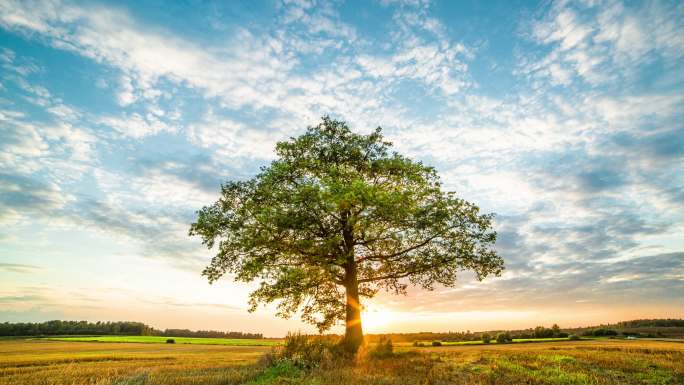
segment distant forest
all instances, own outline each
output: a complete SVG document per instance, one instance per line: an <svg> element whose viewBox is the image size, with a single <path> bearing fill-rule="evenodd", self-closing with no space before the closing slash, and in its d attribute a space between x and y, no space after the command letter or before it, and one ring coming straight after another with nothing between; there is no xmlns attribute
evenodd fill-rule
<svg viewBox="0 0 684 385"><path fill-rule="evenodd" d="M53 335L129 335L152 336L192 337L215 338L248 339L263 339L263 333L249 333L233 331L228 332L207 330L192 331L187 329L171 329L159 330L140 322L105 322L69 321L53 320L40 323L0 323L0 336L30 336Z"/></svg>
<svg viewBox="0 0 684 385"><path fill-rule="evenodd" d="M391 338L394 342L424 340L461 341L479 340L486 333L494 336L499 332L508 332L514 338L535 338L566 337L571 334L587 336L607 336L630 335L646 337L679 337L684 336L684 319L643 319L618 322L614 324L605 324L594 326L575 328L561 328L556 325L550 328L539 326L535 328L519 330L499 330L475 332L468 331L460 332L429 332L374 334L368 336L372 342L382 336ZM80 335L128 335L185 337L252 339L263 339L263 333L249 333L234 331L224 331L176 329L159 330L140 322L107 322L67 321L54 320L40 323L0 323L0 336Z"/></svg>
<svg viewBox="0 0 684 385"><path fill-rule="evenodd" d="M527 339L559 337L566 337L570 335L587 336L604 336L608 337L615 336L658 337L684 337L684 319L641 319L620 322L613 324L604 324L592 326L572 328L561 328L556 325L550 328L539 326L535 328L516 330L507 330L448 332L427 332L405 333L371 334L367 336L372 341L376 341L382 338L389 338L396 342L428 341L432 340L447 341L476 341L481 339L483 334L494 335L501 333L508 333L513 338L523 338Z"/></svg>

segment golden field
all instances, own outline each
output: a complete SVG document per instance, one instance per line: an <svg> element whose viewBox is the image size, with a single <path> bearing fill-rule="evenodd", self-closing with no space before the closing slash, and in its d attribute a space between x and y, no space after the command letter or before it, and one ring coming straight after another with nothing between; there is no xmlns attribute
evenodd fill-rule
<svg viewBox="0 0 684 385"><path fill-rule="evenodd" d="M343 365L305 371L286 363L269 367L259 364L259 358L272 348L239 346L146 344L25 340L0 340L0 385L47 384L158 385L185 384L315 384L321 385L366 384L577 384L684 384L684 344L675 342L606 340L499 345L425 347L396 346L394 357L379 359L361 357L355 366Z"/></svg>

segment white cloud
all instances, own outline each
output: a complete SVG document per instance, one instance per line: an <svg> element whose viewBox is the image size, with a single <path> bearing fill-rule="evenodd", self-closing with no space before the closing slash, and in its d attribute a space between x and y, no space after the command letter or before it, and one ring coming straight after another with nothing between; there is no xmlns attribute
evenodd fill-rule
<svg viewBox="0 0 684 385"><path fill-rule="evenodd" d="M268 96L273 87L285 79L285 74L291 66L287 57L279 57L266 40L258 39L246 30L238 31L231 43L231 49L213 52L190 41L145 29L122 10L111 8L87 6L80 7L69 3L53 2L38 2L34 4L9 1L0 5L0 25L15 30L40 33L47 36L54 47L70 50L104 63L120 68L125 74L122 91L119 96L120 102L125 105L135 100L132 84L145 91L154 93L155 83L162 77L201 89L209 96L219 96L231 106L275 107L279 101Z"/></svg>
<svg viewBox="0 0 684 385"><path fill-rule="evenodd" d="M542 75L551 76L558 81L559 69L571 69L578 76L591 84L603 84L623 77L633 77L640 64L651 62L660 57L669 65L676 63L684 54L684 26L674 21L684 17L684 4L668 5L658 2L631 5L627 7L616 1L612 1L600 7L591 5L587 6L570 3L556 3L553 7L548 19L534 24L532 36L541 44L554 46L552 50L542 61L527 66L526 71L530 73L538 72ZM537 72L543 67L552 67L549 71ZM578 8L582 8L582 17L578 16ZM566 80L559 84L569 84Z"/></svg>
<svg viewBox="0 0 684 385"><path fill-rule="evenodd" d="M111 128L115 130L123 136L135 139L139 139L148 136L154 135L163 132L173 132L177 130L170 126L153 114L148 114L144 116L137 113L128 115L124 115L120 117L109 116L98 118L96 122Z"/></svg>
<svg viewBox="0 0 684 385"><path fill-rule="evenodd" d="M287 134L282 131L272 130L268 131L264 129L258 130L224 117L218 117L210 112L204 117L203 121L190 125L188 129L188 136L192 142L202 147L215 150L217 158L236 158L269 159L274 156L275 143L280 140L287 139Z"/></svg>
<svg viewBox="0 0 684 385"><path fill-rule="evenodd" d="M118 101L121 106L127 106L135 102L137 98L135 94L134 95L135 90L132 84L132 81L129 76L123 75L120 80L120 90L117 96Z"/></svg>

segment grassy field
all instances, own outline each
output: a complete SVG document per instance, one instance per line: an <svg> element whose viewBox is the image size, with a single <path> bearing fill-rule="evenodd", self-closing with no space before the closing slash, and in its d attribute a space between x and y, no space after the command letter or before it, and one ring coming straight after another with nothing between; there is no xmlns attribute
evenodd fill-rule
<svg viewBox="0 0 684 385"><path fill-rule="evenodd" d="M176 344L189 344L212 345L243 346L274 346L282 343L282 340L272 339L235 339L213 338L199 338L177 337L145 336L76 336L74 337L68 336L62 337L47 337L41 339L49 340L71 342L99 342L122 343L166 343L166 340L170 338L174 340Z"/></svg>
<svg viewBox="0 0 684 385"><path fill-rule="evenodd" d="M533 339L513 339L513 343L527 343L548 342L569 341L569 338L535 338ZM443 346L451 346L474 345L485 345L485 343L479 340L474 341L440 341ZM430 346L433 341L431 340L423 340L418 342L426 346ZM489 344L497 344L497 340L492 339ZM412 345L412 343L402 343L402 345Z"/></svg>
<svg viewBox="0 0 684 385"><path fill-rule="evenodd" d="M314 385L375 384L379 385L410 384L591 384L601 385L616 384L684 384L684 344L674 342L607 340L498 345L473 345L417 348L399 347L394 357L385 359L360 358L358 365L321 368L306 372L287 364L267 368L256 363L270 347L179 344L100 343L37 340L0 340L0 385L36 384L97 385L256 384L309 384Z"/></svg>
<svg viewBox="0 0 684 385"><path fill-rule="evenodd" d="M233 346L276 346L282 344L282 340L278 339L239 339L205 338L171 337L149 336L60 336L58 337L44 337L40 339L46 340L70 342L96 342L119 343L166 343L166 339L173 338L176 344L222 345ZM541 338L539 339L514 339L512 343L546 342L559 341L568 341L568 338ZM443 346L478 345L485 344L481 341L464 341L454 342L442 341ZM430 346L433 341L418 341L426 346ZM398 343L397 346L412 346L412 343ZM496 344L496 340L492 340L489 344Z"/></svg>

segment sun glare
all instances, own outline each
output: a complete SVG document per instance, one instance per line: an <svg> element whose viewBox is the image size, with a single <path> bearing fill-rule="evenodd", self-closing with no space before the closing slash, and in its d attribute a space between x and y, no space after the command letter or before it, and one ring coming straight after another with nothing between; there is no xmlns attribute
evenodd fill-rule
<svg viewBox="0 0 684 385"><path fill-rule="evenodd" d="M378 309L376 310L370 310L362 312L362 325L365 330L375 332L380 331L394 320L394 313L384 310Z"/></svg>

